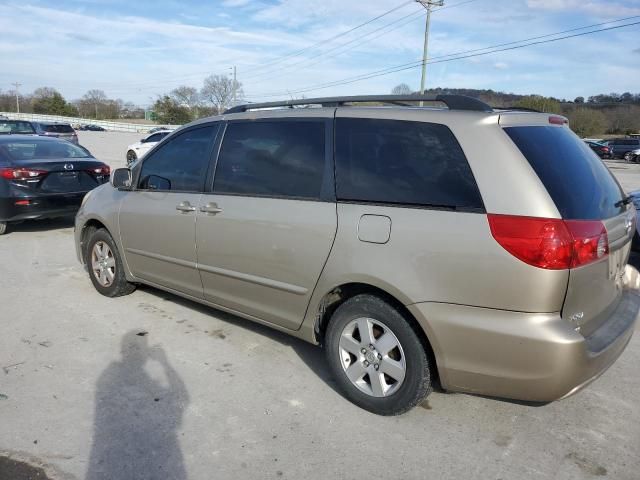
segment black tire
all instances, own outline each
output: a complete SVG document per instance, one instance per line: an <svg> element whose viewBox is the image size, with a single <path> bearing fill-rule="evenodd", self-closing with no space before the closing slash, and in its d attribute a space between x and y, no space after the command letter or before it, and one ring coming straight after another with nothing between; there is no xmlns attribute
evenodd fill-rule
<svg viewBox="0 0 640 480"><path fill-rule="evenodd" d="M6 234L8 230L8 226L7 222L0 222L0 235L2 235Z"/></svg>
<svg viewBox="0 0 640 480"><path fill-rule="evenodd" d="M116 297L130 294L136 289L136 285L127 281L125 274L121 256L113 239L107 230L103 229L90 230L87 234L87 240L84 254L84 258L91 281L98 292L103 295L109 297ZM102 285L97 275L92 266L92 253L95 246L100 242L107 245L112 254L114 261L113 281L108 285Z"/></svg>
<svg viewBox="0 0 640 480"><path fill-rule="evenodd" d="M430 362L421 338L412 321L388 303L376 296L369 294L360 294L351 298L338 307L331 317L325 336L325 352L329 366L340 389L349 400L364 409L376 414L388 416L402 414L422 402L432 391ZM377 397L364 392L353 383L347 376L341 355L340 340L344 331L349 328L353 321L360 318L369 318L382 323L392 331L401 346L406 366L404 379L395 392L387 396ZM360 360L353 355L354 363ZM368 372L362 380L366 382ZM376 337L377 341L382 337Z"/></svg>

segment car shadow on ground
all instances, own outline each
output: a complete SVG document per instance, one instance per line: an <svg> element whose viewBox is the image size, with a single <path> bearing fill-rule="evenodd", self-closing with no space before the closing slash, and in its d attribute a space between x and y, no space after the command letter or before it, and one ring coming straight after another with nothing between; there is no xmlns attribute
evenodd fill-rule
<svg viewBox="0 0 640 480"><path fill-rule="evenodd" d="M11 233L26 232L39 232L62 229L74 227L75 216L68 216L66 217L61 217L52 219L32 220L28 220L20 222L10 222L8 225L7 235L11 235Z"/></svg>
<svg viewBox="0 0 640 480"><path fill-rule="evenodd" d="M139 289L160 299L172 302L206 315L213 316L225 322L268 338L281 344L290 347L307 366L313 372L326 384L341 396L342 392L338 388L327 366L323 349L297 338L269 327L235 315L185 299L179 296L147 286L140 285Z"/></svg>

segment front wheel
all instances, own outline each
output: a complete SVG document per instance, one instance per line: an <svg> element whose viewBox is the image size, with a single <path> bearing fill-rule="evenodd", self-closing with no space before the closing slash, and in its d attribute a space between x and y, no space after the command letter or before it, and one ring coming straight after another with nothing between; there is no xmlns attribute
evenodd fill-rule
<svg viewBox="0 0 640 480"><path fill-rule="evenodd" d="M7 233L7 222L0 222L0 235L5 235L3 234Z"/></svg>
<svg viewBox="0 0 640 480"><path fill-rule="evenodd" d="M135 152L133 150L129 150L126 155L127 166L129 167L137 160L137 156Z"/></svg>
<svg viewBox="0 0 640 480"><path fill-rule="evenodd" d="M335 310L326 332L326 354L329 365L339 386L347 398L360 407L380 415L396 415L406 412L421 402L432 390L429 360L424 346L418 333L407 318L398 310L380 298L369 294L360 294L346 301Z"/></svg>
<svg viewBox="0 0 640 480"><path fill-rule="evenodd" d="M632 156L631 152L626 152L623 157L625 161L629 162L632 161L633 155Z"/></svg>
<svg viewBox="0 0 640 480"><path fill-rule="evenodd" d="M89 233L89 237L86 244L85 259L88 269L91 281L98 292L103 295L109 297L116 297L130 294L136 289L135 285L127 281L124 271L122 259L113 239L107 230L103 229L99 229Z"/></svg>

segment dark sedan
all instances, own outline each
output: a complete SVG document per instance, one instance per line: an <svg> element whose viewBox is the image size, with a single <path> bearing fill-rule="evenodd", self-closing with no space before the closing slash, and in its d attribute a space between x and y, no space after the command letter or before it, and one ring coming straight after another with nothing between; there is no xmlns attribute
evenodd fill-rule
<svg viewBox="0 0 640 480"><path fill-rule="evenodd" d="M590 141L584 141L600 158L605 159L613 158L612 148L600 142Z"/></svg>
<svg viewBox="0 0 640 480"><path fill-rule="evenodd" d="M85 148L60 139L14 134L0 137L0 234L6 233L8 223L33 219L61 217L74 214L80 207L83 197L87 192L109 180L110 167L94 158Z"/></svg>

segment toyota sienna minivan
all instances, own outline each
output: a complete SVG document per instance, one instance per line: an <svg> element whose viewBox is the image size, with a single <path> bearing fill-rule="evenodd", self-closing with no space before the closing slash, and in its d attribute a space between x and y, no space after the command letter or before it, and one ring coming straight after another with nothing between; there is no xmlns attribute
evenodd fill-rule
<svg viewBox="0 0 640 480"><path fill-rule="evenodd" d="M131 168L113 171L110 183L88 193L77 216L75 235L77 253L98 293L111 297L133 293L136 284L146 284L277 329L324 347L328 364L345 396L364 409L383 415L401 414L421 402L436 383L444 389L535 402L549 402L571 395L599 376L616 360L630 340L640 305L638 272L627 264L635 223L635 211L615 178L591 149L572 132L563 116L513 110L496 110L473 98L449 95L326 98L236 106L220 116L196 121L175 131ZM432 106L410 106L421 100Z"/></svg>

